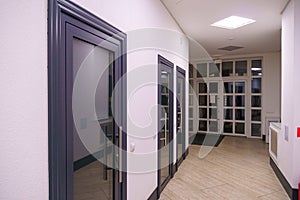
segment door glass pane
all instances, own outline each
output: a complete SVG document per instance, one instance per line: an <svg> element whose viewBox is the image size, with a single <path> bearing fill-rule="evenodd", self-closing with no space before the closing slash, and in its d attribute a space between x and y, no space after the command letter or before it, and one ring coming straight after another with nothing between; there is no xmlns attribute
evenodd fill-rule
<svg viewBox="0 0 300 200"><path fill-rule="evenodd" d="M224 77L233 76L233 62L223 62L222 65L222 76Z"/></svg>
<svg viewBox="0 0 300 200"><path fill-rule="evenodd" d="M209 100L210 98L209 103L209 105L212 106L217 106L218 104L218 96L216 95L209 95Z"/></svg>
<svg viewBox="0 0 300 200"><path fill-rule="evenodd" d="M251 136L260 137L261 135L261 124L253 124L252 122L251 127Z"/></svg>
<svg viewBox="0 0 300 200"><path fill-rule="evenodd" d="M209 108L209 118L212 119L217 119L217 108Z"/></svg>
<svg viewBox="0 0 300 200"><path fill-rule="evenodd" d="M231 122L224 122L224 128L223 126L224 132L225 133L233 133L233 123Z"/></svg>
<svg viewBox="0 0 300 200"><path fill-rule="evenodd" d="M236 76L247 76L247 61L236 61L235 64L235 70Z"/></svg>
<svg viewBox="0 0 300 200"><path fill-rule="evenodd" d="M251 68L252 76L262 76L262 60L252 60L251 64Z"/></svg>
<svg viewBox="0 0 300 200"><path fill-rule="evenodd" d="M170 91L169 93L170 87L170 78L171 76L169 72L162 70L160 76L162 86L163 90L161 94L162 105L161 107L163 112L161 118L162 127L159 134L160 138L160 148L161 176L161 184L168 177L170 173L169 165L170 149L169 151L170 132L170 119Z"/></svg>
<svg viewBox="0 0 300 200"><path fill-rule="evenodd" d="M193 108L189 108L189 118L193 118Z"/></svg>
<svg viewBox="0 0 300 200"><path fill-rule="evenodd" d="M207 93L207 84L205 83L199 83L199 92L200 94Z"/></svg>
<svg viewBox="0 0 300 200"><path fill-rule="evenodd" d="M224 119L228 120L232 120L233 118L233 109L224 109Z"/></svg>
<svg viewBox="0 0 300 200"><path fill-rule="evenodd" d="M207 77L207 64L205 63L200 63L202 64L197 64L197 77Z"/></svg>
<svg viewBox="0 0 300 200"><path fill-rule="evenodd" d="M113 144L114 128L111 110L112 106L110 101L112 93L114 74L114 68L111 63L115 54L100 47L83 41L78 39L73 39L73 78L74 82L73 95L73 104L74 118L73 153L73 165L74 169L73 176L73 195L75 200L87 198L102 199L112 199L113 183L113 153L114 155ZM90 90L96 91L94 97L89 97ZM82 160L89 160L83 163Z"/></svg>
<svg viewBox="0 0 300 200"><path fill-rule="evenodd" d="M183 139L183 138L185 134L185 129L183 121L184 118L185 120L185 111L183 110L185 106L184 105L185 102L184 97L185 92L183 91L185 90L184 83L184 79L180 77L177 77L177 118L177 158L179 159L182 157L184 140Z"/></svg>
<svg viewBox="0 0 300 200"><path fill-rule="evenodd" d="M189 78L193 78L194 76L194 68L192 64L189 64Z"/></svg>
<svg viewBox="0 0 300 200"><path fill-rule="evenodd" d="M212 77L219 77L220 75L220 65L218 62L217 64L213 63L209 63L209 76Z"/></svg>
<svg viewBox="0 0 300 200"><path fill-rule="evenodd" d="M209 83L209 93L218 93L218 83Z"/></svg>
<svg viewBox="0 0 300 200"><path fill-rule="evenodd" d="M253 121L261 121L261 110L252 110L251 119Z"/></svg>
<svg viewBox="0 0 300 200"><path fill-rule="evenodd" d="M193 120L189 120L189 131L193 131Z"/></svg>
<svg viewBox="0 0 300 200"><path fill-rule="evenodd" d="M207 108L200 108L199 111L199 118L207 118Z"/></svg>
<svg viewBox="0 0 300 200"><path fill-rule="evenodd" d="M245 107L245 96L236 96L235 103L237 108L238 107Z"/></svg>
<svg viewBox="0 0 300 200"><path fill-rule="evenodd" d="M207 95L199 95L199 106L207 106Z"/></svg>
<svg viewBox="0 0 300 200"><path fill-rule="evenodd" d="M251 99L251 103L252 107L261 107L261 96L252 96Z"/></svg>
<svg viewBox="0 0 300 200"><path fill-rule="evenodd" d="M240 120L244 121L245 119L245 110L243 109L236 109L235 112L235 118L236 120Z"/></svg>
<svg viewBox="0 0 300 200"><path fill-rule="evenodd" d="M218 132L218 122L216 121L209 121L209 131L212 132Z"/></svg>
<svg viewBox="0 0 300 200"><path fill-rule="evenodd" d="M245 93L245 82L236 82L235 85L235 93Z"/></svg>
<svg viewBox="0 0 300 200"><path fill-rule="evenodd" d="M245 124L243 123L236 123L235 126L235 133L240 134L245 134Z"/></svg>
<svg viewBox="0 0 300 200"><path fill-rule="evenodd" d="M224 82L224 92L227 93L233 93L233 83L231 82Z"/></svg>
<svg viewBox="0 0 300 200"><path fill-rule="evenodd" d="M253 93L261 93L261 78L253 78L252 81L252 86L251 84L252 92Z"/></svg>
<svg viewBox="0 0 300 200"><path fill-rule="evenodd" d="M205 120L200 120L199 123L199 128L198 126L199 131L207 131L207 121Z"/></svg>
<svg viewBox="0 0 300 200"><path fill-rule="evenodd" d="M229 107L233 106L233 96L224 96L224 106Z"/></svg>

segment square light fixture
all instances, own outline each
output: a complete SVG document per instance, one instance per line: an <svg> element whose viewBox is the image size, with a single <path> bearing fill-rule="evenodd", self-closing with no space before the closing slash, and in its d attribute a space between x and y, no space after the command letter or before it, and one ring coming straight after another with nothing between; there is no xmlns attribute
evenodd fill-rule
<svg viewBox="0 0 300 200"><path fill-rule="evenodd" d="M223 19L212 24L210 25L213 26L228 29L232 30L252 23L256 22L255 20L247 18L245 18L237 16L230 16L230 17Z"/></svg>

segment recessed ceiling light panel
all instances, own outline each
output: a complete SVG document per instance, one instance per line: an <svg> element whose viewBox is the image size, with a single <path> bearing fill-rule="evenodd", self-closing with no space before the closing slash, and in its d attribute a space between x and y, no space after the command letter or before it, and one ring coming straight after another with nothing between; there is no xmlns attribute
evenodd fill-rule
<svg viewBox="0 0 300 200"><path fill-rule="evenodd" d="M232 30L252 23L256 22L255 20L247 18L245 18L237 16L231 16L227 18L226 18L212 24L210 25L213 26L228 29Z"/></svg>

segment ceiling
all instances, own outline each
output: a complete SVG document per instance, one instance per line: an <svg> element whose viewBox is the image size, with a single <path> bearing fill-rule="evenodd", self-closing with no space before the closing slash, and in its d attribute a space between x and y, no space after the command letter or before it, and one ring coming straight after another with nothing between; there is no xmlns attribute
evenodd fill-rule
<svg viewBox="0 0 300 200"><path fill-rule="evenodd" d="M198 43L213 57L220 57L228 55L262 53L280 51L281 47L280 37L281 31L281 13L288 1L289 0L161 0L171 14L177 22L183 31L190 39L192 49L190 49L190 58L192 59L197 57L194 47L199 46L194 43ZM233 15L254 19L257 22L237 29L231 30L210 26L212 23ZM233 51L217 50L227 46L236 46L245 47Z"/></svg>

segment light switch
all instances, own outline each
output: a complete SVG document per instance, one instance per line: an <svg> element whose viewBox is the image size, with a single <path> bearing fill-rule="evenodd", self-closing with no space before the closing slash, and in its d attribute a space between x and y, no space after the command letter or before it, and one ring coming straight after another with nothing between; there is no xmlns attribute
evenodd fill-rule
<svg viewBox="0 0 300 200"><path fill-rule="evenodd" d="M134 152L135 150L135 143L130 143L130 152Z"/></svg>

